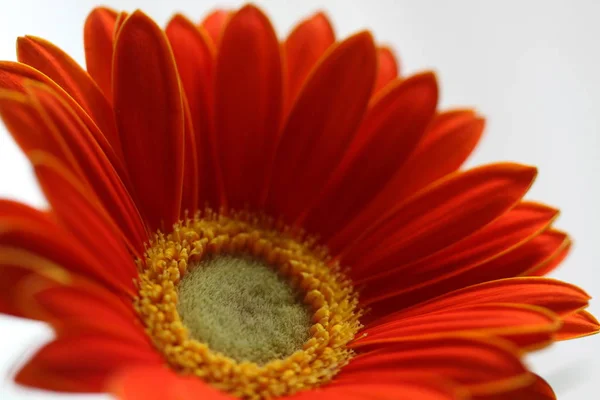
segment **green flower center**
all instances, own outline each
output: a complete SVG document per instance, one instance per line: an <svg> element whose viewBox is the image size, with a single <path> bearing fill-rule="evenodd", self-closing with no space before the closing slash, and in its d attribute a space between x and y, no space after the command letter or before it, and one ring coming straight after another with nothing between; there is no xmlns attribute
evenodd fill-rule
<svg viewBox="0 0 600 400"><path fill-rule="evenodd" d="M277 359L284 359L296 351L301 349L310 336L312 310L303 303L302 296L293 287L272 268L261 260L248 256L217 255L205 259L194 265L182 279L178 286L179 298L177 309L192 338L205 343L212 349L238 361L250 361L261 365Z"/></svg>

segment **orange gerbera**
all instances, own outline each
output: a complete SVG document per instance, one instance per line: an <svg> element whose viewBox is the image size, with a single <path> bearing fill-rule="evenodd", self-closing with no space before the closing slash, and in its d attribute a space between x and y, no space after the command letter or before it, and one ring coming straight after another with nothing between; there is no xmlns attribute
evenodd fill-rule
<svg viewBox="0 0 600 400"><path fill-rule="evenodd" d="M65 392L111 392L123 399L212 399L236 397L255 399L289 396L293 399L552 399L552 389L520 362L523 353L555 342L598 332L598 322L584 310L590 297L578 287L541 276L554 269L569 252L568 235L551 227L558 210L522 199L536 176L536 168L505 162L457 172L480 138L484 120L471 110L436 111L438 92L435 75L428 72L402 78L390 49L376 47L367 31L337 42L327 18L321 13L301 22L281 44L266 16L253 5L234 11L215 11L198 26L177 14L163 31L142 12L119 13L100 7L87 18L84 34L87 72L51 42L28 36L17 40L18 63L0 62L0 112L8 128L30 160L51 208L43 212L9 200L0 201L0 310L8 314L46 321L54 327L57 337L38 351L15 377L23 385Z"/></svg>

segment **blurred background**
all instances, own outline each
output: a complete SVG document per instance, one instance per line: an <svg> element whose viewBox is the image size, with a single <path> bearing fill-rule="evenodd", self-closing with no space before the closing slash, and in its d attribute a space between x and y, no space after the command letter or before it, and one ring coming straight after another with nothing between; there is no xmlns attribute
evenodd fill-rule
<svg viewBox="0 0 600 400"><path fill-rule="evenodd" d="M598 42L600 35L600 2L594 0L564 1L556 0L500 1L456 0L449 2L434 0L409 1L309 0L297 1L255 0L271 18L280 36L284 38L296 21L320 9L325 10L332 20L339 38L368 27L378 40L391 46L399 56L403 75L428 69L436 71L441 84L441 107L473 106L488 119L485 138L467 164L474 165L495 161L508 160L539 166L540 174L528 197L556 206L563 212L556 226L571 233L575 243L573 251L554 276L580 285L593 296L591 312L600 314L600 153L600 53ZM28 33L49 39L83 64L82 27L87 14L99 0L0 0L0 60L15 60L15 38ZM553 346L530 357L528 363L552 384L561 400L595 399L600 371L600 335ZM50 331L41 324L0 316L0 400L105 399L101 396L65 396L18 388L8 375L42 343L52 337ZM4 128L0 125L0 196L19 200L35 206L44 206L45 202L35 183L30 167ZM242 1L169 0L103 0L101 4L130 11L139 7L163 25L176 10L197 21L215 6L238 7Z"/></svg>

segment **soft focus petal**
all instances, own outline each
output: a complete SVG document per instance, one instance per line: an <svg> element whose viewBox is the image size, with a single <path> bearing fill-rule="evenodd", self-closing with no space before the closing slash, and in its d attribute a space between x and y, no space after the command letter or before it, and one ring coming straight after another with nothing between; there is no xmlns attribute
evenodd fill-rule
<svg viewBox="0 0 600 400"><path fill-rule="evenodd" d="M568 340L596 334L600 331L600 324L596 318L592 314L585 310L581 310L574 313L567 315L562 318L563 324L561 328L557 333L556 338L558 340Z"/></svg>
<svg viewBox="0 0 600 400"><path fill-rule="evenodd" d="M130 369L136 366L161 366L163 362L159 354L147 347L134 346L114 337L98 335L83 335L79 336L59 338L41 348L17 374L15 378L16 382L23 385L48 390L67 392L103 392L112 376L118 371L125 369Z"/></svg>
<svg viewBox="0 0 600 400"><path fill-rule="evenodd" d="M120 400L137 400L141 399L148 400L193 400L197 399L210 400L229 400L235 398L222 392L221 392L205 383L200 379L194 376L182 376L177 374L173 371L161 366L138 366L138 367L122 370L112 378L109 384L109 390L113 394ZM149 382L155 382L159 384L149 384Z"/></svg>
<svg viewBox="0 0 600 400"><path fill-rule="evenodd" d="M62 166L59 161L43 153L39 153L32 156L32 162L44 193L60 221L97 260L101 260L104 265L103 271L97 271L109 282L118 281L120 286L125 290L136 291L133 280L137 275L137 269L130 255L119 239L118 229L99 205L98 199L83 186L78 183L75 177Z"/></svg>
<svg viewBox="0 0 600 400"><path fill-rule="evenodd" d="M37 83L30 82L27 86L30 103L43 121L41 128L53 131L52 136L61 142L61 147L65 150L67 160L72 160L75 171L72 172L81 178L85 186L89 187L98 198L111 217L119 225L123 238L131 249L139 255L143 253L143 244L147 236L136 206L127 190L110 162L94 140L93 136L82 122L61 98L45 86ZM53 154L57 159L61 159L61 154ZM47 149L41 148L40 150L45 153ZM38 148L32 148L30 152Z"/></svg>
<svg viewBox="0 0 600 400"><path fill-rule="evenodd" d="M230 18L233 13L229 10L217 9L207 15L200 25L202 27L206 30L214 45L217 46L220 44L222 34L226 25Z"/></svg>
<svg viewBox="0 0 600 400"><path fill-rule="evenodd" d="M86 71L81 68L74 60L60 49L44 39L30 36L18 38L17 45L18 60L37 69L52 79L74 99L86 112L92 119L106 138L117 155L121 155L121 149L120 140L117 133L113 111L107 99L98 86Z"/></svg>
<svg viewBox="0 0 600 400"><path fill-rule="evenodd" d="M395 57L391 49L387 47L380 47L378 50L378 70L374 89L374 93L377 93L395 79L397 78L399 71L398 65Z"/></svg>
<svg viewBox="0 0 600 400"><path fill-rule="evenodd" d="M122 180L127 181L128 177L122 160L117 153L97 124L83 107L60 86L47 76L39 71L25 64L6 61L0 61L0 88L21 92L26 92L26 86L31 86L31 81L40 83L46 85L62 99L73 111L84 124L104 154L106 158L110 161L118 175Z"/></svg>
<svg viewBox="0 0 600 400"><path fill-rule="evenodd" d="M511 391L503 392L496 394L477 396L473 397L473 400L556 400L556 396L549 384L540 377L536 375L533 383L524 387Z"/></svg>

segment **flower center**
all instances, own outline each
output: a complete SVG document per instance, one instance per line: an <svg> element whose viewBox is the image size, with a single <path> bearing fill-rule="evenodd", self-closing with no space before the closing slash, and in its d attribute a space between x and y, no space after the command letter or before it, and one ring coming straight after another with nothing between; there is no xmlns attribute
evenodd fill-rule
<svg viewBox="0 0 600 400"><path fill-rule="evenodd" d="M183 323L187 328L192 338L205 343L212 349L232 358L238 362L249 361L262 365L273 360L286 358L297 350L301 350L303 344L309 337L309 329L312 324L310 309L303 303L298 290L295 289L271 267L262 260L244 256L219 255L205 259L191 268L178 285L179 300L177 309Z"/></svg>
<svg viewBox="0 0 600 400"><path fill-rule="evenodd" d="M159 233L148 246L144 260L138 260L139 274L138 286L139 292L134 304L150 338L172 368L183 374L195 375L216 387L241 398L262 399L286 395L328 383L354 355L347 346L360 328L358 302L351 283L342 272L337 262L329 257L327 251L302 233L266 217L246 212L234 212L224 215L208 210L175 226L170 234Z"/></svg>

